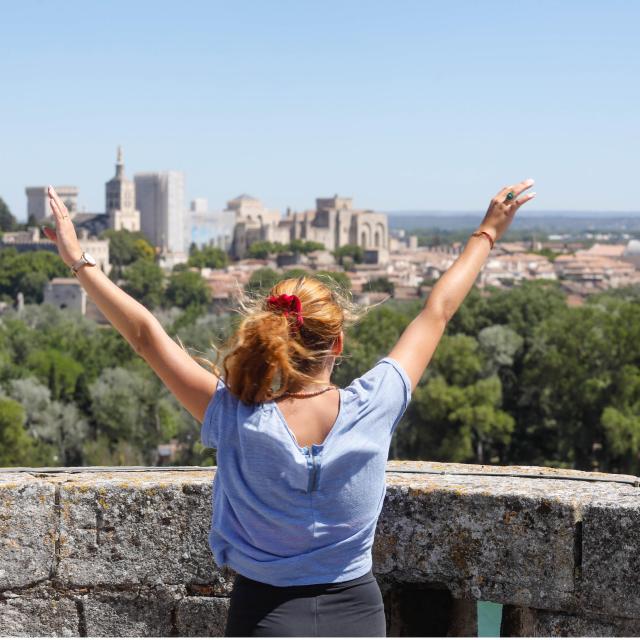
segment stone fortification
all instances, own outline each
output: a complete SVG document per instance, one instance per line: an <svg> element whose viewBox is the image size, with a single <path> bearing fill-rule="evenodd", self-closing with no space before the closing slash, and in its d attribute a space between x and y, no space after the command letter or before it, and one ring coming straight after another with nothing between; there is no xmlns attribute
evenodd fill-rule
<svg viewBox="0 0 640 640"><path fill-rule="evenodd" d="M374 544L374 570L384 596L389 635L475 635L475 600L503 603L503 635L545 636L640 635L640 483L636 477L531 467L499 467L396 461L387 464L387 493ZM222 636L234 572L216 567L207 540L211 511L211 483L216 468L133 469L109 468L0 470L0 635L89 636Z"/></svg>

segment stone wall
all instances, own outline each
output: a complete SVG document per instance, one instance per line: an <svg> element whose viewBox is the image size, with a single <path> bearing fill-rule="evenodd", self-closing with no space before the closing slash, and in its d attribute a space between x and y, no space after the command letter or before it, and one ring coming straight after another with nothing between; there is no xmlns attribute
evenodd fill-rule
<svg viewBox="0 0 640 640"><path fill-rule="evenodd" d="M389 636L474 636L476 599L503 603L502 636L640 636L640 481L635 477L530 467L499 467L394 461L387 466L387 495L375 537L373 568L384 596ZM216 468L96 469L0 469L0 634L31 636L221 636L223 632L234 572L216 567L207 540L211 511L211 483Z"/></svg>

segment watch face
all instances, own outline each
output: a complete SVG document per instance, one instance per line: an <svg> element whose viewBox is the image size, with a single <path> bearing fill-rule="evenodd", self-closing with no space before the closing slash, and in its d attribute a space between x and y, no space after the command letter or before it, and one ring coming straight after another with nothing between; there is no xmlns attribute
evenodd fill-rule
<svg viewBox="0 0 640 640"><path fill-rule="evenodd" d="M88 264L94 266L96 265L96 261L95 258L88 253L86 252L84 252L84 257Z"/></svg>

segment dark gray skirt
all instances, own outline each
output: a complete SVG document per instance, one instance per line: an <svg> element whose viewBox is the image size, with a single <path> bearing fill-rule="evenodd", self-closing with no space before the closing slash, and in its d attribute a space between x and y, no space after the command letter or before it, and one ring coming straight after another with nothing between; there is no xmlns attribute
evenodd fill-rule
<svg viewBox="0 0 640 640"><path fill-rule="evenodd" d="M386 622L382 594L372 570L362 576L343 582L280 587L256 581L237 574L234 581L225 633L225 637L248 637L252 636L273 637L347 637L352 636L367 637L386 637Z"/></svg>

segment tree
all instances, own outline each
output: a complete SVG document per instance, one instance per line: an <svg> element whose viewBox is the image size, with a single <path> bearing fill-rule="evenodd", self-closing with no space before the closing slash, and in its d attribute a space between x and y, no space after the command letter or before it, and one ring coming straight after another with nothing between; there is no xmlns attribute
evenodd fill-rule
<svg viewBox="0 0 640 640"><path fill-rule="evenodd" d="M523 360L521 391L518 403L526 442L517 453L519 458L534 459L536 464L557 464L575 468L590 470L597 464L607 464L616 459L616 451L609 452L606 446L598 454L596 445L608 444L606 428L613 434L615 417L610 411L606 414L608 425L603 424L605 407L613 407L623 414L629 407L619 387L623 379L625 385L633 385L633 370L623 368L626 364L636 368L640 358L640 304L610 298L604 303L588 303L580 307L566 308L541 322L533 332L530 346Z"/></svg>
<svg viewBox="0 0 640 640"><path fill-rule="evenodd" d="M19 253L14 247L10 247L0 250L0 293L5 294L14 300L18 292L22 292L26 303L42 303L45 285L54 277L65 277L69 275L69 269L57 254L47 250Z"/></svg>
<svg viewBox="0 0 640 640"><path fill-rule="evenodd" d="M43 384L47 384L54 400L72 400L77 380L83 372L83 366L69 355L53 348L34 350L28 357L26 365Z"/></svg>
<svg viewBox="0 0 640 640"><path fill-rule="evenodd" d="M261 241L255 241L249 246L248 253L249 257L257 259L265 259L269 257L269 255L283 252L287 250L286 245L279 242Z"/></svg>
<svg viewBox="0 0 640 640"><path fill-rule="evenodd" d="M392 296L394 295L395 288L393 283L389 279L385 277L379 277L371 280L367 282L364 288L365 291L377 292L381 292L389 294Z"/></svg>
<svg viewBox="0 0 640 640"><path fill-rule="evenodd" d="M280 279L280 275L273 269L267 267L265 268L261 268L256 270L252 273L246 286L248 292L268 292L276 282Z"/></svg>
<svg viewBox="0 0 640 640"><path fill-rule="evenodd" d="M109 251L110 261L115 267L120 268L131 264L140 259L155 260L155 251L149 240L139 231L133 232L126 229L119 230L107 229L100 234L100 238L109 240Z"/></svg>
<svg viewBox="0 0 640 640"><path fill-rule="evenodd" d="M306 269L294 267L285 271L278 277L278 281L288 279L296 279L302 277L312 277L313 273Z"/></svg>
<svg viewBox="0 0 640 640"><path fill-rule="evenodd" d="M566 296L557 281L541 279L524 282L514 288L493 290L486 313L490 324L500 324L507 325L529 342L535 327L547 318L563 312L566 307Z"/></svg>
<svg viewBox="0 0 640 640"><path fill-rule="evenodd" d="M185 270L172 273L165 293L165 303L170 306L175 306L185 309L191 306L203 306L208 304L211 300L211 292L204 278L197 272L189 270Z"/></svg>
<svg viewBox="0 0 640 640"><path fill-rule="evenodd" d="M339 265L345 265L345 260L346 258L348 263L362 263L364 259L364 251L362 247L358 245L348 244L340 247L334 251L334 255Z"/></svg>
<svg viewBox="0 0 640 640"><path fill-rule="evenodd" d="M124 273L124 290L146 307L152 309L160 305L162 298L164 283L164 274L161 268L155 263L145 259L138 259L127 267Z"/></svg>
<svg viewBox="0 0 640 640"><path fill-rule="evenodd" d="M21 403L26 411L26 418L25 425L30 435L36 438L38 442L49 444L49 450L54 452L54 463L61 466L68 466L83 465L82 446L88 435L88 423L73 404L59 402L51 399L50 390L35 378L31 377L12 381L8 386L8 392L11 398Z"/></svg>
<svg viewBox="0 0 640 640"><path fill-rule="evenodd" d="M96 425L97 436L104 435L111 444L111 453L117 452L118 447L126 447L122 449L124 458L134 452L150 464L155 463L157 445L169 439L181 431L186 422L193 428L195 421L185 421L185 415L178 406L177 402L155 374L143 360L139 359L131 362L129 370L119 367L107 369L90 386L93 419Z"/></svg>
<svg viewBox="0 0 640 640"><path fill-rule="evenodd" d="M5 231L12 231L16 229L17 225L17 220L12 214L8 206L4 200L0 196L0 230Z"/></svg>
<svg viewBox="0 0 640 640"><path fill-rule="evenodd" d="M148 241L142 238L137 238L133 244L133 250L135 259L144 259L154 261L156 256L154 249Z"/></svg>
<svg viewBox="0 0 640 640"><path fill-rule="evenodd" d="M92 412L98 432L107 435L110 441L122 440L135 441L144 440L144 432L150 428L148 410L146 405L152 390L141 375L120 367L105 370L89 387L92 407Z"/></svg>
<svg viewBox="0 0 640 640"><path fill-rule="evenodd" d="M500 409L502 402L502 388L498 375L483 377L486 366L478 342L472 337L463 335L451 336L444 335L422 380L414 395L414 399L407 412L407 419L399 433L400 445L404 452L410 451L410 456L447 461L486 463L499 461L501 452L510 442L515 423L512 417Z"/></svg>
<svg viewBox="0 0 640 640"><path fill-rule="evenodd" d="M484 353L487 364L487 375L495 374L505 369L512 371L516 357L522 350L524 345L524 341L522 337L512 329L505 325L492 325L481 330L478 334L478 340L480 347Z"/></svg>
<svg viewBox="0 0 640 640"><path fill-rule="evenodd" d="M228 263L228 254L224 251L218 248L211 246L205 246L200 249L194 244L192 244L188 261L188 266L202 268L208 268L217 269L224 268Z"/></svg>
<svg viewBox="0 0 640 640"><path fill-rule="evenodd" d="M318 250L324 250L325 246L323 243L314 241L298 239L295 239L286 246L286 250L297 253L302 253L306 254Z"/></svg>
<svg viewBox="0 0 640 640"><path fill-rule="evenodd" d="M632 365L624 365L614 376L612 395L608 404L604 409L601 417L606 445L606 451L613 471L636 474L640 474L640 367Z"/></svg>
<svg viewBox="0 0 640 640"><path fill-rule="evenodd" d="M5 397L0 397L0 441L2 445L0 452L0 466L4 467L21 466L41 466L49 464L50 458L47 451L39 448L35 439L29 435L24 427L25 419L25 412L21 404L12 399Z"/></svg>
<svg viewBox="0 0 640 640"><path fill-rule="evenodd" d="M93 466L143 466L150 464L143 452L133 445L125 440L111 441L107 435L99 434L96 438L85 442L83 446L83 455L86 465Z"/></svg>
<svg viewBox="0 0 640 640"><path fill-rule="evenodd" d="M318 270L318 271L312 273L310 277L316 277L322 280L329 280L329 282L332 286L336 286L344 292L349 292L351 288L351 280L345 272L341 271Z"/></svg>

